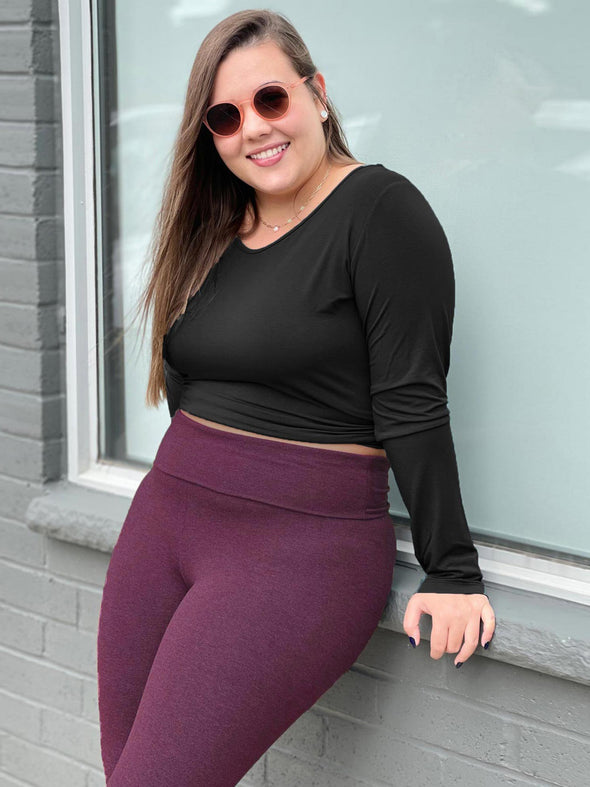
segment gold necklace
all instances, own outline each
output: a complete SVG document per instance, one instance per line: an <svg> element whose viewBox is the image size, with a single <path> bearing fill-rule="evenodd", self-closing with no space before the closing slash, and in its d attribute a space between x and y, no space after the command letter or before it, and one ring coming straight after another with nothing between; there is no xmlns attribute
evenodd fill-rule
<svg viewBox="0 0 590 787"><path fill-rule="evenodd" d="M270 224L266 222L260 217L261 222L270 229L276 232L281 228L291 223L304 209L325 182L332 167L330 164L324 177L309 197L296 213L283 224Z"/></svg>

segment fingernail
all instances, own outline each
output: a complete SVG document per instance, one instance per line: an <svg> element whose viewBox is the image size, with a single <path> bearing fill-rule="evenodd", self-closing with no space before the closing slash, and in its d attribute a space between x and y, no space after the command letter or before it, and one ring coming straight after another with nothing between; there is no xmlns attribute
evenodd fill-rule
<svg viewBox="0 0 590 787"><path fill-rule="evenodd" d="M462 666L463 662L458 662L455 666L457 667L455 668L460 668Z"/></svg>
<svg viewBox="0 0 590 787"><path fill-rule="evenodd" d="M415 641L413 637L409 637L409 640L413 648L414 647L415 649L416 645Z"/></svg>
<svg viewBox="0 0 590 787"><path fill-rule="evenodd" d="M483 649L488 649L489 645L490 645L490 641L489 641L485 643L483 647L485 648Z"/></svg>

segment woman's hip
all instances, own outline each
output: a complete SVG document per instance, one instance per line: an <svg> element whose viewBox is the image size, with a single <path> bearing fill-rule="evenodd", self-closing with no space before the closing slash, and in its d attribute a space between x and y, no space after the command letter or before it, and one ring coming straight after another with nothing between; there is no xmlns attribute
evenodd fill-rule
<svg viewBox="0 0 590 787"><path fill-rule="evenodd" d="M314 515L350 519L379 519L388 513L388 483L389 463L386 457L305 446L296 443L272 440L214 428L189 418L178 409L162 439L153 465L165 473L198 485L229 495Z"/></svg>

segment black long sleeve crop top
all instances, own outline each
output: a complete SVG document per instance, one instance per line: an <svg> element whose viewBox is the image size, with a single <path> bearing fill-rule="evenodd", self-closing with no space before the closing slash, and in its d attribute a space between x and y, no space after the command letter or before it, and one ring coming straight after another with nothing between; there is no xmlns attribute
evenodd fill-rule
<svg viewBox="0 0 590 787"><path fill-rule="evenodd" d="M415 554L426 575L417 592L456 593L484 593L484 584L462 502L447 399L446 379L449 368L455 294L453 262L445 233L425 197L406 177L379 164L368 164L350 171L321 203L288 232L262 248L250 249L236 236L164 338L163 353L167 398L171 417L178 407L205 419L265 435L317 443L355 443L384 448L409 516Z"/></svg>

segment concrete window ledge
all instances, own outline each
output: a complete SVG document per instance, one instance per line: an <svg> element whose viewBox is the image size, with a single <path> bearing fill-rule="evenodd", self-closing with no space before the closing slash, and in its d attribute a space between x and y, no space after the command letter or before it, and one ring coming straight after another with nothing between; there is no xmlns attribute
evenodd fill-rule
<svg viewBox="0 0 590 787"><path fill-rule="evenodd" d="M108 553L112 551L131 503L131 499L126 497L88 488L65 481L46 484L42 495L31 500L26 512L26 524L31 529L56 539L69 542Z"/></svg>
<svg viewBox="0 0 590 787"><path fill-rule="evenodd" d="M496 615L496 630L488 651L479 645L474 654L584 684L590 686L590 607L540 594L515 589L486 582L486 591ZM50 537L105 552L112 552L131 502L128 498L79 486L66 481L46 485L43 494L31 501L26 513L26 521L29 528ZM406 606L424 576L422 570L399 561L395 566L393 586L380 626L405 635L402 624ZM429 647L431 620L430 615L423 615L421 621L421 646Z"/></svg>

